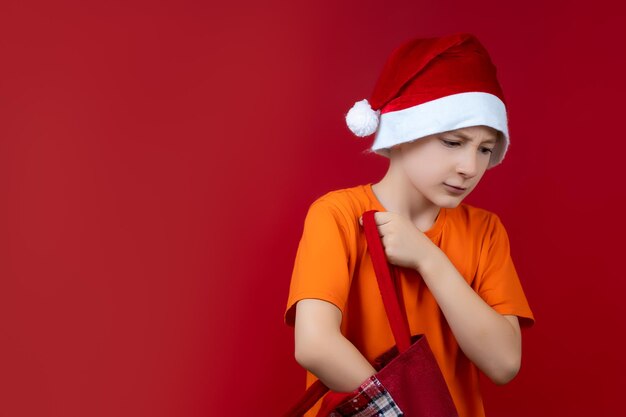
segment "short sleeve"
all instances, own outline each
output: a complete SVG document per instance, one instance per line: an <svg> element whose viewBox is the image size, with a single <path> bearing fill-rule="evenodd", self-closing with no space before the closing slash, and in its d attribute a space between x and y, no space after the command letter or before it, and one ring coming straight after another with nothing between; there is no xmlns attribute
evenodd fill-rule
<svg viewBox="0 0 626 417"><path fill-rule="evenodd" d="M495 310L501 314L510 314L519 316L521 327L530 327L536 322L526 297L512 259L508 234L498 215L492 213L489 229L486 234L484 243L481 250L480 259L476 280L473 286L477 293Z"/></svg>
<svg viewBox="0 0 626 417"><path fill-rule="evenodd" d="M293 327L295 323L295 305L300 299L313 298L325 300L337 306L344 316L351 280L349 265L348 225L344 215L330 202L322 200L316 200L309 208L304 223L304 227L295 258L291 279L287 304L284 316L285 324Z"/></svg>

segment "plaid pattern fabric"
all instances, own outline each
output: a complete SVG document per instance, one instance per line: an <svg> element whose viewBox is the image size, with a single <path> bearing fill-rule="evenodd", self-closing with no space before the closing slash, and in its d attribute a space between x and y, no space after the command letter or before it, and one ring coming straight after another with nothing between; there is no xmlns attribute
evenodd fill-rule
<svg viewBox="0 0 626 417"><path fill-rule="evenodd" d="M399 417L404 415L389 393L376 377L372 375L359 386L358 393L339 406L329 414L329 417Z"/></svg>

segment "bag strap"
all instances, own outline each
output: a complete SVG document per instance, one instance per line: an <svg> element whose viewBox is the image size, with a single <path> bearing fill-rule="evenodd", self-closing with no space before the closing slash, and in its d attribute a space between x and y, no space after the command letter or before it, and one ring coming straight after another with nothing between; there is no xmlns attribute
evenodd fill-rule
<svg viewBox="0 0 626 417"><path fill-rule="evenodd" d="M399 353L403 352L409 348L411 344L410 330L406 314L402 312L394 285L397 280L394 266L389 264L379 234L374 215L378 210L370 210L362 213L363 224L369 252L371 257L379 288L389 322ZM300 417L314 405L329 389L319 378L308 388L298 402L285 413L283 417Z"/></svg>
<svg viewBox="0 0 626 417"><path fill-rule="evenodd" d="M402 312L394 285L398 278L395 274L395 267L391 266L394 276L393 282L390 272L390 266L386 257L384 250L375 221L375 213L378 210L370 210L362 214L364 227L369 249L377 279L379 288L383 301L387 315L399 353L406 351L411 346L411 338L409 324L406 314Z"/></svg>

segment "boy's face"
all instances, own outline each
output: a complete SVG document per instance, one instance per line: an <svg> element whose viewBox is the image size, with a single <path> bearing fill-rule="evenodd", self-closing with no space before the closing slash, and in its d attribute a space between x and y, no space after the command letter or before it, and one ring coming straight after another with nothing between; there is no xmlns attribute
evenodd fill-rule
<svg viewBox="0 0 626 417"><path fill-rule="evenodd" d="M455 208L474 189L487 169L491 153L496 144L501 139L498 130L483 125L463 128L427 136L412 142L400 144L397 153L398 161L401 165L408 179L418 191L434 204L440 207ZM448 186L462 187L464 191L456 192Z"/></svg>

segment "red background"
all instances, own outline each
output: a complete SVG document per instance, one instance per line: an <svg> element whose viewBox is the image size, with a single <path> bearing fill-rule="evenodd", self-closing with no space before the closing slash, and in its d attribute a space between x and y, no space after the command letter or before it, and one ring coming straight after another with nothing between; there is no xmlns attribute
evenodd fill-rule
<svg viewBox="0 0 626 417"><path fill-rule="evenodd" d="M381 1L232 2L216 6L193 1L53 2L5 1L0 4L0 371L0 416L276 416L304 392L304 371L293 359L293 330L282 323L293 261L307 207L318 196L330 190L380 180L388 162L361 153L374 138L356 139L346 128L342 117L355 101L368 97L390 49L410 37L468 31L477 35L493 56L509 106L511 147L503 164L487 172L480 186L464 201L498 212L509 231L514 259L537 322L524 336L522 370L509 385L495 386L482 376L487 416L615 416L620 413L625 371L623 350L624 274L621 265L624 231L624 136L618 122L623 119L626 68L624 12L616 2L379 2Z"/></svg>

